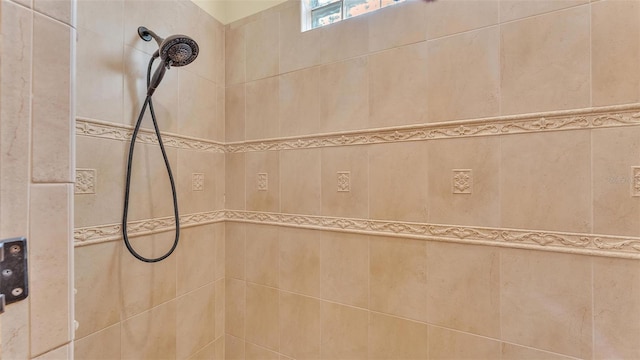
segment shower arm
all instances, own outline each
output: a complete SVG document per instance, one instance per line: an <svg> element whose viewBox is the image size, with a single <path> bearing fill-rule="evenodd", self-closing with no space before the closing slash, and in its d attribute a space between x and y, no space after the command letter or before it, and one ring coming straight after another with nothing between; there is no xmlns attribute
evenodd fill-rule
<svg viewBox="0 0 640 360"><path fill-rule="evenodd" d="M141 38L145 41L150 42L153 38L157 43L159 48L164 40L164 39L156 34L156 33L141 25L138 29L138 33L140 37Z"/></svg>

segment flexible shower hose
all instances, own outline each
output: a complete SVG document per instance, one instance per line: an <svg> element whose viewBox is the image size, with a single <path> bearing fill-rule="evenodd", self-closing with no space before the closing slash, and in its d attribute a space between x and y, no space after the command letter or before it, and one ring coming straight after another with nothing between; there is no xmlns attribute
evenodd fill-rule
<svg viewBox="0 0 640 360"><path fill-rule="evenodd" d="M122 229L124 242L129 252L135 257L141 261L151 263L161 261L170 256L177 247L180 233L179 215L176 188L170 165L163 143L156 119L151 95L147 95L139 115L132 135L129 152L128 159L126 177L124 205L122 223ZM132 163L136 138L139 131L144 114L148 105L154 128L167 171L171 186L173 201L175 221L175 237L174 242L170 250L165 254L156 258L146 258L136 252L133 248L128 238L127 231L127 222L129 203ZM151 70L155 57L152 57L148 65L147 78L147 88L149 87L151 79ZM164 67L164 64L159 65Z"/></svg>

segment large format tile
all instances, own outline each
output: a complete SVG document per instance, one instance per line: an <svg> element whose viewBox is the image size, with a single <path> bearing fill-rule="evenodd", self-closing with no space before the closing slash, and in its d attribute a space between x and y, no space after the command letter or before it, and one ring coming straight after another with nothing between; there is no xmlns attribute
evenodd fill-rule
<svg viewBox="0 0 640 360"><path fill-rule="evenodd" d="M176 322L177 314L176 301L173 300L127 320L122 323L121 333L122 359L176 359Z"/></svg>
<svg viewBox="0 0 640 360"><path fill-rule="evenodd" d="M300 7L303 2L297 1L287 2L284 8L280 11L279 40L279 66L280 74L305 68L319 64L323 53L322 48L323 40L322 31L313 30L309 31L301 31L301 11Z"/></svg>
<svg viewBox="0 0 640 360"><path fill-rule="evenodd" d="M170 182L164 160L159 145L136 143L134 150L131 172L128 217L128 221L140 220L174 215L174 206ZM166 147L166 153L173 173L177 176L178 163L177 158L178 149ZM128 156L130 148L128 141L125 146L125 152Z"/></svg>
<svg viewBox="0 0 640 360"><path fill-rule="evenodd" d="M150 264L142 262L134 257L123 246L120 259L121 313L121 318L126 319L175 298L176 294L176 256L171 256L162 261ZM163 255L172 247L175 236L173 231L132 238L129 239L134 250L144 257L155 258ZM185 244L180 242L179 247Z"/></svg>
<svg viewBox="0 0 640 360"><path fill-rule="evenodd" d="M305 51L314 52L319 50L319 64L329 64L335 61L340 61L360 56L365 55L369 52L369 36L370 32L369 25L370 14L349 19L348 21L341 21L328 26L317 28L306 33L318 35L320 45L317 49L317 42L307 41ZM344 35L349 33L349 37Z"/></svg>
<svg viewBox="0 0 640 360"><path fill-rule="evenodd" d="M98 244L79 247L74 248L75 287L77 291L75 298L75 320L80 324L75 333L76 337L80 338L113 325L120 321L121 306L120 299L121 286L119 273L121 254L121 242L107 242Z"/></svg>
<svg viewBox="0 0 640 360"><path fill-rule="evenodd" d="M369 359L427 359L428 347L427 349L428 338L427 336L428 332L426 324L389 316L372 312L369 317Z"/></svg>
<svg viewBox="0 0 640 360"><path fill-rule="evenodd" d="M572 359L572 358L561 355L530 348L511 344L507 343L503 343L501 347L501 359L506 360L538 360L542 359L549 360L568 360Z"/></svg>
<svg viewBox="0 0 640 360"><path fill-rule="evenodd" d="M245 153L245 180L246 202L246 210L276 212L280 211L280 157L278 151L266 151L262 152L249 152Z"/></svg>
<svg viewBox="0 0 640 360"><path fill-rule="evenodd" d="M426 246L425 241L386 237L372 237L370 241L370 251L369 255L370 271L369 285L370 309L377 311L412 319L423 321L427 320L426 309L427 290L426 277Z"/></svg>
<svg viewBox="0 0 640 360"><path fill-rule="evenodd" d="M295 359L320 359L320 300L304 296L282 292L280 292L280 352Z"/></svg>
<svg viewBox="0 0 640 360"><path fill-rule="evenodd" d="M502 101L501 108L502 114L514 114L588 107L590 103L589 5L574 8L501 25L501 97Z"/></svg>
<svg viewBox="0 0 640 360"><path fill-rule="evenodd" d="M491 247L433 242L428 242L427 247L427 318L429 323L449 328L495 338L500 338L500 257L499 250Z"/></svg>
<svg viewBox="0 0 640 360"><path fill-rule="evenodd" d="M591 25L592 82L592 100L594 106L637 102L640 98L640 4L636 1L626 1L601 1L592 4L591 19Z"/></svg>
<svg viewBox="0 0 640 360"><path fill-rule="evenodd" d="M281 75L279 78L279 124L280 128L279 133L280 136L291 136L313 134L318 132L320 111L319 92L320 83L319 72L316 67L305 69Z"/></svg>
<svg viewBox="0 0 640 360"><path fill-rule="evenodd" d="M500 226L500 139L496 137L475 137L462 139L443 139L428 143L428 209L429 223L486 226ZM467 183L462 182L459 188L455 186L457 181L456 176L462 171L470 171L470 178ZM465 185L470 187L466 190L462 191Z"/></svg>
<svg viewBox="0 0 640 360"><path fill-rule="evenodd" d="M368 312L364 310L332 303L328 302L321 302L321 359L363 359L367 358L368 344L368 320L369 316Z"/></svg>
<svg viewBox="0 0 640 360"><path fill-rule="evenodd" d="M281 228L279 231L279 246L280 250L279 267L279 288L283 290L316 297L320 297L321 238L322 234L321 231L291 228Z"/></svg>
<svg viewBox="0 0 640 360"><path fill-rule="evenodd" d="M369 56L369 99L370 127L383 127L422 123L426 122L427 118L427 47L426 41L373 54Z"/></svg>
<svg viewBox="0 0 640 360"><path fill-rule="evenodd" d="M70 234L72 221L71 216L72 207L71 184L48 184L46 185L30 185L29 216L30 223L28 245L29 269L29 287L31 332L31 354L41 354L60 346L71 340L71 320L72 301L70 291L72 275L70 266L73 262L69 257L71 253Z"/></svg>
<svg viewBox="0 0 640 360"><path fill-rule="evenodd" d="M276 12L261 17L250 23L245 26L245 53L246 59L245 66L246 80L249 81L260 79L279 74L279 28L280 14Z"/></svg>
<svg viewBox="0 0 640 360"><path fill-rule="evenodd" d="M245 169L245 153L225 153L225 169L224 173L225 177L225 187L224 189L225 195L224 209L244 210L246 201L245 180L246 182Z"/></svg>
<svg viewBox="0 0 640 360"><path fill-rule="evenodd" d="M74 342L74 354L75 358L80 359L110 360L120 358L121 353L120 340L120 324L116 324L105 329L80 339L76 339Z"/></svg>
<svg viewBox="0 0 640 360"><path fill-rule="evenodd" d="M73 7L75 6L75 2L71 0L33 0L33 4L34 10L41 13L51 17L68 25L75 26L73 22Z"/></svg>
<svg viewBox="0 0 640 360"><path fill-rule="evenodd" d="M282 213L319 215L321 212L321 202L322 198L321 189L321 149L305 149L303 150L280 151L280 163L281 209Z"/></svg>
<svg viewBox="0 0 640 360"><path fill-rule="evenodd" d="M177 165L174 169L178 195L179 207L181 214L189 214L224 209L225 165L225 154L181 149L177 151Z"/></svg>
<svg viewBox="0 0 640 360"><path fill-rule="evenodd" d="M186 228L181 231L181 239L176 251L175 255L177 263L177 295L181 295L215 281L216 253L216 242L217 238L224 235L216 231L217 224L208 224L194 227Z"/></svg>
<svg viewBox="0 0 640 360"><path fill-rule="evenodd" d="M246 291L246 340L275 351L279 351L280 338L279 333L280 329L279 320L279 292L275 289L253 284L247 284Z"/></svg>
<svg viewBox="0 0 640 360"><path fill-rule="evenodd" d="M429 3L426 10L426 23L427 39L432 39L463 32L473 30L492 25L498 24L499 20L499 11L500 1L496 0L443 0Z"/></svg>
<svg viewBox="0 0 640 360"><path fill-rule="evenodd" d="M74 182L72 171L73 142L71 138L73 126L72 89L75 85L72 82L71 56L72 50L72 39L75 33L67 26L36 13L33 18L33 72L32 95L32 122L31 126L32 136L31 158L32 164L32 182Z"/></svg>
<svg viewBox="0 0 640 360"><path fill-rule="evenodd" d="M228 142L241 141L245 139L245 84L237 84L239 85L229 86L226 88L225 99L225 140Z"/></svg>
<svg viewBox="0 0 640 360"><path fill-rule="evenodd" d="M368 158L369 152L367 146L354 146L350 147L328 147L321 150L322 156L321 170L322 174L322 214L328 216L337 216L353 218L367 218L369 214L369 171Z"/></svg>
<svg viewBox="0 0 640 360"><path fill-rule="evenodd" d="M634 175L631 168L640 165L637 156L640 151L640 129L634 128L614 128L610 129L597 129L592 131L592 167L593 217L593 233L604 234L635 236L640 235L640 197L634 196Z"/></svg>
<svg viewBox="0 0 640 360"><path fill-rule="evenodd" d="M2 22L2 36L12 38L11 42L5 41L0 44L0 53L7 54L17 48L24 49L20 53L21 57L13 56L3 56L0 65L0 91L1 99L0 116L2 120L0 124L0 172L12 175L0 177L0 233L3 237L15 237L20 236L28 231L28 219L29 203L24 200L28 198L30 179L30 149L31 83L31 73L32 63L31 58L32 30L32 14L29 10L10 2L3 2L0 21ZM3 345L5 354L9 354L6 339Z"/></svg>
<svg viewBox="0 0 640 360"><path fill-rule="evenodd" d="M319 129L323 132L362 129L367 127L369 112L369 74L368 57L361 57L322 66L319 71L319 76L322 80L319 84L319 106L320 120Z"/></svg>
<svg viewBox="0 0 640 360"><path fill-rule="evenodd" d="M638 340L640 336L640 263L636 260L631 260L607 258L594 258L594 305L594 359L631 359L640 358L640 344Z"/></svg>
<svg viewBox="0 0 640 360"><path fill-rule="evenodd" d="M454 360L461 359L465 359L469 360L474 359L480 360L485 359L500 359L500 342L495 340L432 326L428 327L429 337L428 341L429 347L429 359L449 359Z"/></svg>
<svg viewBox="0 0 640 360"><path fill-rule="evenodd" d="M225 85L231 85L245 82L245 27L233 28L227 27L225 34Z"/></svg>
<svg viewBox="0 0 640 360"><path fill-rule="evenodd" d="M369 216L374 219L426 222L428 218L428 197L427 192L428 166L427 162L428 148L426 142L402 142L396 143L374 145L369 148Z"/></svg>
<svg viewBox="0 0 640 360"><path fill-rule="evenodd" d="M271 77L266 79L245 83L245 140L251 140L273 138L279 136L279 81L278 77Z"/></svg>
<svg viewBox="0 0 640 360"><path fill-rule="evenodd" d="M245 360L245 342L241 339L233 336L227 335L225 337L225 359L234 360Z"/></svg>
<svg viewBox="0 0 640 360"><path fill-rule="evenodd" d="M118 123L122 123L123 111L123 75L124 71L123 58L123 43L122 30L113 33L86 29L81 28L78 35L76 65L76 112L78 116ZM78 6L97 6L104 4L118 4L122 7L122 2L98 1L80 1ZM108 9L99 9L104 11Z"/></svg>
<svg viewBox="0 0 640 360"><path fill-rule="evenodd" d="M245 262L246 280L250 282L268 286L278 287L279 283L279 229L273 226L253 224L246 224L246 245Z"/></svg>
<svg viewBox="0 0 640 360"><path fill-rule="evenodd" d="M217 94L217 85L212 81L186 70L180 69L178 72L178 90L179 98L178 125L177 129L179 134L210 140L217 139L224 128L219 130L218 123L224 123L224 119L217 119L217 102L212 100L216 98Z"/></svg>
<svg viewBox="0 0 640 360"><path fill-rule="evenodd" d="M561 1L549 0L509 0L500 2L500 18L501 22L506 22L521 18L552 12L562 9L584 4L588 3L588 0L565 0Z"/></svg>
<svg viewBox="0 0 640 360"><path fill-rule="evenodd" d="M591 164L590 144L591 140L589 132L580 131L556 132L504 136L501 140L501 148L502 154L500 174L501 180L501 215L502 227L580 232L591 232L591 188L590 184Z"/></svg>
<svg viewBox="0 0 640 360"><path fill-rule="evenodd" d="M74 227L82 227L121 222L123 208L124 184L126 157L128 153L124 143L116 140L103 139L81 136L76 136L76 169L82 170L86 169L95 170L95 177L93 177L94 193L79 193L75 195L74 208ZM137 192L138 188L132 187L133 192Z"/></svg>
<svg viewBox="0 0 640 360"><path fill-rule="evenodd" d="M225 222L225 274L227 278L231 278L243 280L245 279L245 255L246 225L241 223Z"/></svg>
<svg viewBox="0 0 640 360"><path fill-rule="evenodd" d="M254 344L248 343L248 341L245 345L245 360L278 360L279 358L278 353L272 351Z"/></svg>
<svg viewBox="0 0 640 360"><path fill-rule="evenodd" d="M427 5L425 1L415 0L410 0L403 3L386 7L367 15L369 22L369 51L373 52L419 42L425 40L426 32L426 13Z"/></svg>
<svg viewBox="0 0 640 360"><path fill-rule="evenodd" d="M244 338L245 334L245 293L246 283L241 280L227 278L225 281L225 327L226 337L229 338L229 334L239 338Z"/></svg>
<svg viewBox="0 0 640 360"><path fill-rule="evenodd" d="M176 332L176 354L178 359L186 359L204 347L209 343L214 340L215 302L215 289L213 283L190 292L176 300L177 315Z"/></svg>
<svg viewBox="0 0 640 360"><path fill-rule="evenodd" d="M426 95L428 106L428 122L438 122L442 121L495 116L499 115L500 109L500 47L499 28L497 26L432 41L428 43L428 85Z"/></svg>
<svg viewBox="0 0 640 360"><path fill-rule="evenodd" d="M584 256L525 250L503 249L501 256L501 316L502 340L540 349L582 358L590 358L592 354L592 333L593 329L592 308L592 259Z"/></svg>
<svg viewBox="0 0 640 360"><path fill-rule="evenodd" d="M369 306L369 240L367 236L337 232L325 232L322 236L321 263L321 290L322 298L340 303L366 308Z"/></svg>

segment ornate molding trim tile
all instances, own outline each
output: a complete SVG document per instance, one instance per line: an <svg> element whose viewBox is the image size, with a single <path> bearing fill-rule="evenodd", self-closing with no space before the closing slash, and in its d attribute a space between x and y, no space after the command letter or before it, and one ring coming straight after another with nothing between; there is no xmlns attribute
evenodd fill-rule
<svg viewBox="0 0 640 360"><path fill-rule="evenodd" d="M74 190L74 194L96 194L96 183L97 173L96 169L80 169L79 167L76 171Z"/></svg>
<svg viewBox="0 0 640 360"><path fill-rule="evenodd" d="M235 210L220 210L208 212L182 215L180 221L182 228L226 221L263 224L375 235L404 237L418 239L515 248L621 258L636 259L640 260L640 237L630 237L517 229L494 228L376 220L344 218ZM121 240L121 224L109 224L90 227L76 228L74 232L75 247L110 241ZM173 230L175 224L172 217L164 217L130 222L128 227L130 238Z"/></svg>
<svg viewBox="0 0 640 360"><path fill-rule="evenodd" d="M97 226L78 228L74 229L74 246L81 246L122 239L122 228L121 224L110 224ZM173 217L155 218L129 222L127 227L129 237L135 237L168 231L172 231L175 226L175 221ZM181 215L180 222L181 227L189 227L224 221L225 210Z"/></svg>
<svg viewBox="0 0 640 360"><path fill-rule="evenodd" d="M452 172L453 173L452 180L452 190L453 194L471 194L472 192L473 181L471 169L453 169Z"/></svg>
<svg viewBox="0 0 640 360"><path fill-rule="evenodd" d="M133 127L90 119L76 118L76 135L79 135L123 141L129 141L133 132ZM203 139L199 139L163 132L163 142L165 146L182 149L221 153L225 153L225 147L223 144ZM148 129L141 128L137 137L137 142L149 144L158 144L158 139L154 132Z"/></svg>
<svg viewBox="0 0 640 360"><path fill-rule="evenodd" d="M268 173L258 173L257 176L257 190L260 191L267 191L268 189Z"/></svg>
<svg viewBox="0 0 640 360"><path fill-rule="evenodd" d="M192 191L204 191L205 175L206 174L200 173L192 173Z"/></svg>
<svg viewBox="0 0 640 360"><path fill-rule="evenodd" d="M338 171L337 174L337 192L350 192L350 171Z"/></svg>
<svg viewBox="0 0 640 360"><path fill-rule="evenodd" d="M640 166L636 166L632 167L632 185L631 190L632 196L636 197L640 196Z"/></svg>
<svg viewBox="0 0 640 360"><path fill-rule="evenodd" d="M310 148L387 143L394 142L428 140L478 136L492 136L524 133L586 129L622 126L635 126L640 125L640 104L627 105L529 114L524 115L506 116L478 119L378 129L346 132L289 138L271 139L230 143L226 144L225 151L230 153L241 152L300 149Z"/></svg>
<svg viewBox="0 0 640 360"><path fill-rule="evenodd" d="M640 259L640 238L587 234L495 228L475 227L389 221L358 219L339 218L316 216L226 210L225 220L230 221L257 223L262 223L274 225L310 228L331 231L341 231L377 235L396 236L430 240L528 249L622 258Z"/></svg>

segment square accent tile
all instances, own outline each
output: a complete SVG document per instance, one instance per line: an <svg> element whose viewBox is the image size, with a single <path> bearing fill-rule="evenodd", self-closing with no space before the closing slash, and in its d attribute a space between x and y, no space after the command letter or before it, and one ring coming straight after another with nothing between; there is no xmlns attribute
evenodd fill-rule
<svg viewBox="0 0 640 360"><path fill-rule="evenodd" d="M340 192L349 192L350 190L350 172L348 171L338 171L337 174L337 191Z"/></svg>
<svg viewBox="0 0 640 360"><path fill-rule="evenodd" d="M267 191L268 189L268 174L266 173L258 173L257 176L257 187L258 191Z"/></svg>
<svg viewBox="0 0 640 360"><path fill-rule="evenodd" d="M76 169L74 192L76 194L96 194L96 178L97 174L96 169Z"/></svg>
<svg viewBox="0 0 640 360"><path fill-rule="evenodd" d="M204 190L204 186L205 176L203 173L192 173L192 191L202 191Z"/></svg>
<svg viewBox="0 0 640 360"><path fill-rule="evenodd" d="M471 194L472 192L473 179L472 176L472 169L453 169L452 187L453 194Z"/></svg>
<svg viewBox="0 0 640 360"><path fill-rule="evenodd" d="M632 167L632 187L631 192L632 190L632 196L636 197L640 196L640 166L634 166L636 167Z"/></svg>

